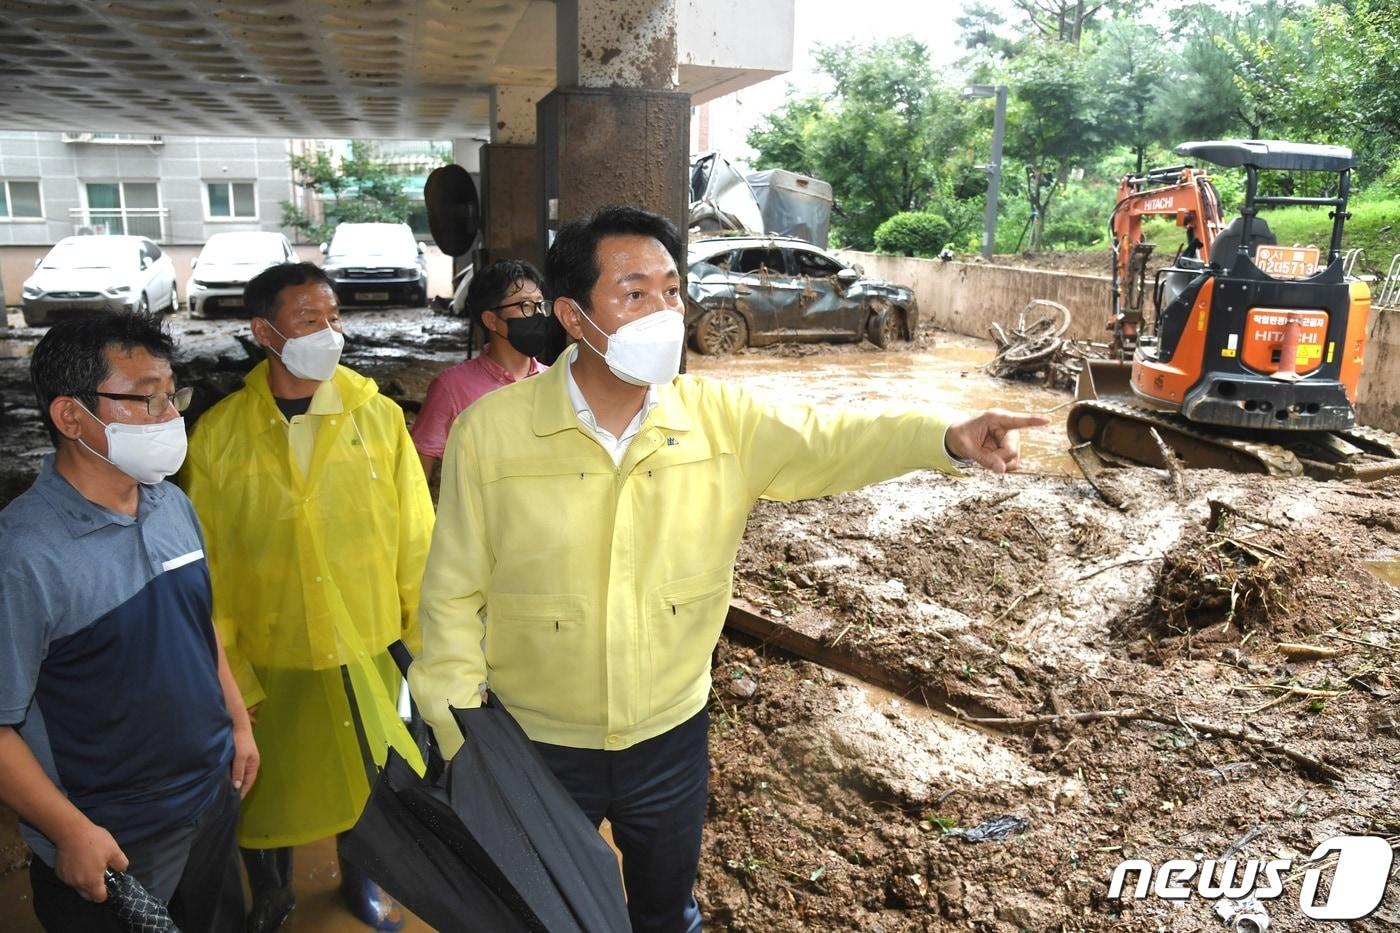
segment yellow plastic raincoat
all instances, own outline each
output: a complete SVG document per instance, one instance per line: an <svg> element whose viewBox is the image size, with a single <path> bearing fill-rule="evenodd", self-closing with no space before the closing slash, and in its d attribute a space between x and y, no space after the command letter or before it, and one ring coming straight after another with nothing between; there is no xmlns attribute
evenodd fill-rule
<svg viewBox="0 0 1400 933"><path fill-rule="evenodd" d="M396 712L399 676L385 649L401 637L416 653L418 592L433 525L433 508L426 483L399 406L379 394L374 382L343 367L314 396L306 418L317 419L306 450L296 450L289 423L271 397L265 362L248 374L245 387L220 402L197 422L180 479L202 521L214 596L214 619L246 704L258 707L254 731L263 764L242 811L238 844L255 849L303 844L350 828L358 817L369 792L366 757L381 765L391 744L412 762L419 759Z"/></svg>

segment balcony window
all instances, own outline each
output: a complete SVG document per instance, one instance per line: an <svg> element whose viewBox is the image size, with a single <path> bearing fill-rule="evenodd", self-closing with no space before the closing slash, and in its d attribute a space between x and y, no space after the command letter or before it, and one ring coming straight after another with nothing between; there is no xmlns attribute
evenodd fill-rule
<svg viewBox="0 0 1400 933"><path fill-rule="evenodd" d="M158 186L153 182L89 182L84 185L86 207L72 210L78 225L87 228L87 232L144 236L156 240L163 239L167 210L160 206Z"/></svg>

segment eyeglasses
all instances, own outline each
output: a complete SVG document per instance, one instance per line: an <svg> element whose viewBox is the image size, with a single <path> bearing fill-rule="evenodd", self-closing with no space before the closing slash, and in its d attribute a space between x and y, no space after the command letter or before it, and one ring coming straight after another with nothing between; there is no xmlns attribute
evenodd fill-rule
<svg viewBox="0 0 1400 933"><path fill-rule="evenodd" d="M94 393L100 397L116 400L145 402L148 415L152 417L159 417L165 414L168 406L173 406L177 413L182 413L187 409L192 399L193 387L183 387L172 393L156 393L148 395L126 394L99 392Z"/></svg>
<svg viewBox="0 0 1400 933"><path fill-rule="evenodd" d="M538 315L547 315L552 314L552 300L545 299L540 301L524 300L487 309L497 312L519 307L522 312L521 317L527 317Z"/></svg>

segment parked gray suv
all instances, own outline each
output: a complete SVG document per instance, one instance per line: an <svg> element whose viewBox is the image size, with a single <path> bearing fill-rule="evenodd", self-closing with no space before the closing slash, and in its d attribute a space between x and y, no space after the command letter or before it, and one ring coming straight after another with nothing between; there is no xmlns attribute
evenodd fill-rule
<svg viewBox="0 0 1400 933"><path fill-rule="evenodd" d="M779 342L854 342L866 337L883 349L898 340L909 340L918 328L918 311L912 289L871 278L808 242L786 237L729 236L692 240L689 246L686 318L691 344L698 352L718 355Z"/></svg>

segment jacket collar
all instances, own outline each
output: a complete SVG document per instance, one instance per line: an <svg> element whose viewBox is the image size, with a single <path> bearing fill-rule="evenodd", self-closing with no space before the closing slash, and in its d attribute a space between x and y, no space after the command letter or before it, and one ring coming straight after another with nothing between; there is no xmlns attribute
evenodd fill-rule
<svg viewBox="0 0 1400 933"><path fill-rule="evenodd" d="M127 526L143 521L149 512L159 506L169 493L164 483L152 485L138 484L139 505L137 517L115 513L88 500L57 471L54 465L54 454L49 454L44 458L34 485L39 494L48 502L73 538L78 538L111 525Z"/></svg>
<svg viewBox="0 0 1400 933"><path fill-rule="evenodd" d="M313 396L308 414L321 415L353 411L378 392L375 382L343 366L338 366L332 379L322 385ZM245 388L258 401L258 408L266 413L266 422L259 418L261 425L268 429L277 426L281 418L281 414L272 395L268 381L269 364L265 359L245 376Z"/></svg>
<svg viewBox="0 0 1400 933"><path fill-rule="evenodd" d="M535 390L532 423L535 435L543 437L571 429L581 429L578 417L569 396L567 375L568 369L578 351L577 345L570 345L560 356L555 363L530 382ZM644 420L644 426L649 424L675 431L689 431L693 425L674 381L654 388L656 403Z"/></svg>

